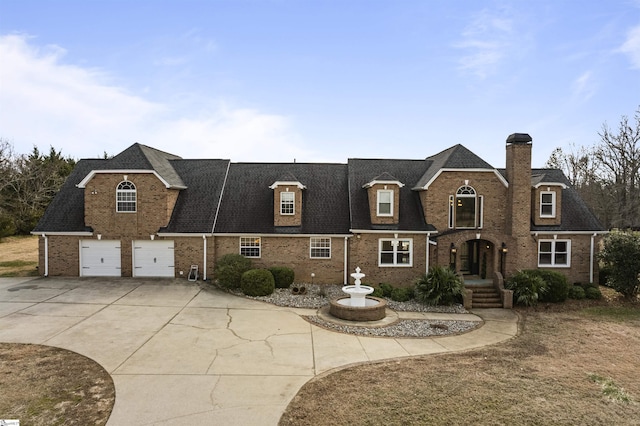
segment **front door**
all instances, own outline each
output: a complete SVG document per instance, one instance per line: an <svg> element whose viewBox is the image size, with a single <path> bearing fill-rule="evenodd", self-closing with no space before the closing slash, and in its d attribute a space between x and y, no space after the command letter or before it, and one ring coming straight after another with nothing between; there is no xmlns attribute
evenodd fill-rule
<svg viewBox="0 0 640 426"><path fill-rule="evenodd" d="M472 275L479 275L480 271L479 252L480 240L469 240L462 244L461 251L461 267L460 269L463 274Z"/></svg>

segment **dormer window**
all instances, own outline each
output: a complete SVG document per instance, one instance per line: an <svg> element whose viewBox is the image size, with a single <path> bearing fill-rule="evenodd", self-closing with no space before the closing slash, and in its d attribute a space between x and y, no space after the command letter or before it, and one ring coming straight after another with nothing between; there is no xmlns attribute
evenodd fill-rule
<svg viewBox="0 0 640 426"><path fill-rule="evenodd" d="M542 191L540 194L540 217L553 218L556 216L556 193L553 191Z"/></svg>
<svg viewBox="0 0 640 426"><path fill-rule="evenodd" d="M377 216L393 216L394 194L394 190L377 190Z"/></svg>
<svg viewBox="0 0 640 426"><path fill-rule="evenodd" d="M469 229L482 228L483 224L483 196L477 194L474 188L465 183L457 190L456 194L449 197L449 228L464 229Z"/></svg>
<svg viewBox="0 0 640 426"><path fill-rule="evenodd" d="M295 192L280 192L280 215L295 215Z"/></svg>
<svg viewBox="0 0 640 426"><path fill-rule="evenodd" d="M120 183L117 187L116 192L116 212L136 212L136 202L137 198L136 189L135 185L131 181L125 180Z"/></svg>

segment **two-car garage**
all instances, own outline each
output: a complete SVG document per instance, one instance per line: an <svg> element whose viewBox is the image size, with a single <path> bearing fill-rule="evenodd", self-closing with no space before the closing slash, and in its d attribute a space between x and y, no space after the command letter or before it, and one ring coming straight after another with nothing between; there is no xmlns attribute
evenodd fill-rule
<svg viewBox="0 0 640 426"><path fill-rule="evenodd" d="M132 244L132 276L137 277L175 277L174 258L174 240L153 241L149 240L134 240ZM122 275L122 269L121 265L122 255L121 240L80 240L80 276L109 276L118 277Z"/></svg>

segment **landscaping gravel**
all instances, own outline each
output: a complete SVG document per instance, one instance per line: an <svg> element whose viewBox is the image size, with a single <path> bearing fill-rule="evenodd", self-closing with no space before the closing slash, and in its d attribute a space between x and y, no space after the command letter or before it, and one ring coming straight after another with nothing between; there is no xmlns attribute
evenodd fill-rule
<svg viewBox="0 0 640 426"><path fill-rule="evenodd" d="M327 321L315 315L303 316L310 322L325 328L342 333L366 336L391 337L420 337L439 336L462 333L474 329L482 324L474 321L402 319L390 325L378 327L354 326L347 326ZM271 295L254 297L246 296L240 291L231 291L236 295L273 304L278 306L299 308L318 309L329 304L330 300L345 296L340 285L298 284L286 289L276 289ZM449 306L427 306L415 300L404 302L397 302L386 298L389 308L395 311L410 312L428 312L465 314L469 312L460 304ZM304 294L294 294L295 290Z"/></svg>

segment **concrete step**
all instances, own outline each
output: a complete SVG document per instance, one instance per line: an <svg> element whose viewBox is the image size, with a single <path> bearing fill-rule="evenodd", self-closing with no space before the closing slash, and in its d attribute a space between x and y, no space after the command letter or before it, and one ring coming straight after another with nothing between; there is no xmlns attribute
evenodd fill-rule
<svg viewBox="0 0 640 426"><path fill-rule="evenodd" d="M477 303L473 302L472 307L472 309L495 308L503 308L502 303Z"/></svg>

